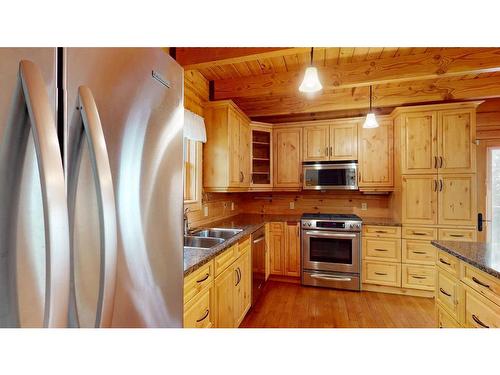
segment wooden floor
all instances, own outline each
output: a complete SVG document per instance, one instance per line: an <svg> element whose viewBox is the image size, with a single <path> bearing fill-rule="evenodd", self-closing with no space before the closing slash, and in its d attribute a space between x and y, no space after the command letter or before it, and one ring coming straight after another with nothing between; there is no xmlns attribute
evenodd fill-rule
<svg viewBox="0 0 500 375"><path fill-rule="evenodd" d="M253 306L240 326L247 328L325 328L329 327L362 328L435 328L434 300L429 298L404 296L372 292L355 292L303 286L297 284L269 281L266 285L259 301Z"/></svg>

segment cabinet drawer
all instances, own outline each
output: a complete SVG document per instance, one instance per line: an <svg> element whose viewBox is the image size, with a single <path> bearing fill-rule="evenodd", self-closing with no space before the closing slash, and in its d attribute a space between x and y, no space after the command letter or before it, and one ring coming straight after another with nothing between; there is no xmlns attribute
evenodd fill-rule
<svg viewBox="0 0 500 375"><path fill-rule="evenodd" d="M283 232L284 230L284 223L280 222L273 222L269 223L269 230L272 232Z"/></svg>
<svg viewBox="0 0 500 375"><path fill-rule="evenodd" d="M401 264L393 263L378 262L368 261L363 261L363 266L362 275L363 283L372 284L392 286L401 287Z"/></svg>
<svg viewBox="0 0 500 375"><path fill-rule="evenodd" d="M402 287L414 289L427 290L433 291L435 288L435 266L430 266L414 265L402 264Z"/></svg>
<svg viewBox="0 0 500 375"><path fill-rule="evenodd" d="M465 287L465 313L464 324L466 327L487 328L500 328L500 307L487 299L468 287Z"/></svg>
<svg viewBox="0 0 500 375"><path fill-rule="evenodd" d="M238 244L236 258L237 258L250 249L250 237L248 237L245 239L240 241Z"/></svg>
<svg viewBox="0 0 500 375"><path fill-rule="evenodd" d="M402 239L402 259L404 263L418 264L431 265L435 265L436 253L436 248L428 241L416 240L412 240Z"/></svg>
<svg viewBox="0 0 500 375"><path fill-rule="evenodd" d="M364 259L373 260L385 261L392 262L400 262L401 258L401 239L383 238L363 238L363 251Z"/></svg>
<svg viewBox="0 0 500 375"><path fill-rule="evenodd" d="M461 328L461 325L445 310L438 304L436 304L436 308L437 322L439 328Z"/></svg>
<svg viewBox="0 0 500 375"><path fill-rule="evenodd" d="M455 320L460 321L461 313L459 312L463 309L462 290L459 280L454 277L445 271L438 269L436 292L436 301L441 304Z"/></svg>
<svg viewBox="0 0 500 375"><path fill-rule="evenodd" d="M184 280L184 303L186 303L196 296L198 294L206 287L212 283L214 278L214 265L213 261L211 261L199 269L187 276Z"/></svg>
<svg viewBox="0 0 500 375"><path fill-rule="evenodd" d="M462 267L461 276L461 280L473 289L489 299L495 303L500 306L500 280L497 279L489 275L466 263L461 262L461 269Z"/></svg>
<svg viewBox="0 0 500 375"><path fill-rule="evenodd" d="M219 275L229 266L236 260L238 252L238 244L235 244L225 251L217 256L214 261L215 276L217 277Z"/></svg>
<svg viewBox="0 0 500 375"><path fill-rule="evenodd" d="M438 237L438 232L437 228L418 227L412 226L405 226L402 230L402 238L408 239L425 240L436 240Z"/></svg>
<svg viewBox="0 0 500 375"><path fill-rule="evenodd" d="M460 263L458 259L451 255L441 250L438 250L436 264L443 269L447 271L455 277L459 278L459 267Z"/></svg>
<svg viewBox="0 0 500 375"><path fill-rule="evenodd" d="M467 241L469 242L476 241L477 237L476 229L457 229L439 228L438 232L438 236L439 240L463 241Z"/></svg>
<svg viewBox="0 0 500 375"><path fill-rule="evenodd" d="M362 231L363 236L391 238L401 238L401 227L384 226L368 225L364 225Z"/></svg>
<svg viewBox="0 0 500 375"><path fill-rule="evenodd" d="M211 298L213 291L213 287L209 288L186 304L184 310L184 328L209 328L213 326L213 315L211 311Z"/></svg>

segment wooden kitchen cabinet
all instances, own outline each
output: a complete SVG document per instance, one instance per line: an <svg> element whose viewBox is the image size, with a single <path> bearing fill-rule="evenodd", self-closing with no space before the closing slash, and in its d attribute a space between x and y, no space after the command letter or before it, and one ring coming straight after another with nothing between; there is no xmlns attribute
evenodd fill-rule
<svg viewBox="0 0 500 375"><path fill-rule="evenodd" d="M300 277L301 269L300 267L301 263L300 259L301 255L300 246L300 222L287 222L285 225L286 242L285 259L285 268L284 272L285 276Z"/></svg>
<svg viewBox="0 0 500 375"><path fill-rule="evenodd" d="M234 326L238 327L243 320L251 305L251 285L252 281L251 258L251 250L248 248L243 251L239 259L234 264L234 269L237 275L237 280L234 289Z"/></svg>
<svg viewBox="0 0 500 375"><path fill-rule="evenodd" d="M272 191L273 187L273 147L272 126L269 124L253 122L251 124L251 136L252 140L251 149L251 191Z"/></svg>
<svg viewBox="0 0 500 375"><path fill-rule="evenodd" d="M274 275L296 277L300 277L300 265L301 263L300 258L301 254L300 249L300 222L274 222L266 225L270 226L268 231L269 235L270 269L270 274Z"/></svg>
<svg viewBox="0 0 500 375"><path fill-rule="evenodd" d="M302 186L302 128L277 128L273 130L274 156L273 164L274 178L274 188L279 188L283 190L299 190Z"/></svg>
<svg viewBox="0 0 500 375"><path fill-rule="evenodd" d="M360 190L370 191L371 190L392 190L394 186L394 182L393 171L394 167L393 146L393 121L389 118L379 119L379 128L364 129L361 122L358 124L358 185Z"/></svg>
<svg viewBox="0 0 500 375"><path fill-rule="evenodd" d="M305 125L303 129L303 161L309 162L312 161L330 161L353 160L357 160L358 156L358 144L357 137L359 120L355 119L344 119L340 120L331 120L327 122L318 122L318 125Z"/></svg>
<svg viewBox="0 0 500 375"><path fill-rule="evenodd" d="M437 176L439 181L438 205L438 223L445 225L467 225L472 226L476 224L477 218L477 201L476 176L473 174L445 174Z"/></svg>
<svg viewBox="0 0 500 375"><path fill-rule="evenodd" d="M214 293L215 297L215 326L218 328L234 328L234 323L235 311L236 307L235 300L235 286L238 280L237 270L231 265L215 279Z"/></svg>
<svg viewBox="0 0 500 375"><path fill-rule="evenodd" d="M303 130L303 161L325 161L329 160L329 150L330 144L329 140L330 126L328 125L319 125L317 126L305 126Z"/></svg>
<svg viewBox="0 0 500 375"><path fill-rule="evenodd" d="M405 224L410 224L433 225L438 223L438 186L437 175L408 175L402 176L402 222Z"/></svg>
<svg viewBox="0 0 500 375"><path fill-rule="evenodd" d="M203 147L203 184L205 191L221 192L226 191L245 191L249 189L251 177L250 172L250 147L251 139L250 120L231 100L208 102L204 110L204 114L207 136L207 141Z"/></svg>
<svg viewBox="0 0 500 375"><path fill-rule="evenodd" d="M184 328L210 328L214 326L214 322L215 316L213 307L214 301L214 262L212 260L189 275L184 280Z"/></svg>

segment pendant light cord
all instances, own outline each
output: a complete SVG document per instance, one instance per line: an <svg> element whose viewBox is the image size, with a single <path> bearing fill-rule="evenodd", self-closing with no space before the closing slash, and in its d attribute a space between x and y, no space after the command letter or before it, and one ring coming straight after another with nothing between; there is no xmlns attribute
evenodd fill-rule
<svg viewBox="0 0 500 375"><path fill-rule="evenodd" d="M372 85L370 85L370 103L369 101L370 105L369 112L372 113Z"/></svg>
<svg viewBox="0 0 500 375"><path fill-rule="evenodd" d="M311 48L310 59L310 65L313 66L313 51L314 47Z"/></svg>

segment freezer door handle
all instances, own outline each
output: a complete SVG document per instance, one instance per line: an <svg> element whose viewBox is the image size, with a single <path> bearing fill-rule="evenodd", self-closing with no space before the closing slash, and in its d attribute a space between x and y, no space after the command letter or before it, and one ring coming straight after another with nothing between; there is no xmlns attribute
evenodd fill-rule
<svg viewBox="0 0 500 375"><path fill-rule="evenodd" d="M19 76L21 87L29 118L31 125L38 165L41 187L45 231L46 277L45 291L44 327L67 327L67 320L69 285L69 241L68 216L63 168L56 128L53 113L42 73L36 64L28 60L21 60L19 66ZM24 138L29 136L29 131L18 130ZM12 145L16 149L15 142L24 142L17 138ZM14 149L13 152L20 152Z"/></svg>
<svg viewBox="0 0 500 375"><path fill-rule="evenodd" d="M86 86L80 86L78 90L79 110L81 114L83 128L81 134L84 139L76 140L80 145L86 140L88 145L91 167L94 178L97 197L100 231L100 255L101 267L95 327L110 327L113 312L117 266L117 233L116 210L112 176L106 144L97 106L90 88ZM78 167L74 166L70 171L68 192L71 212L71 224L74 220L74 206L78 181ZM76 159L78 164L79 155L71 155ZM77 152L81 153L81 147L77 147ZM75 272L73 263L71 272ZM76 229L71 228L71 234ZM74 251L73 245L71 251Z"/></svg>

